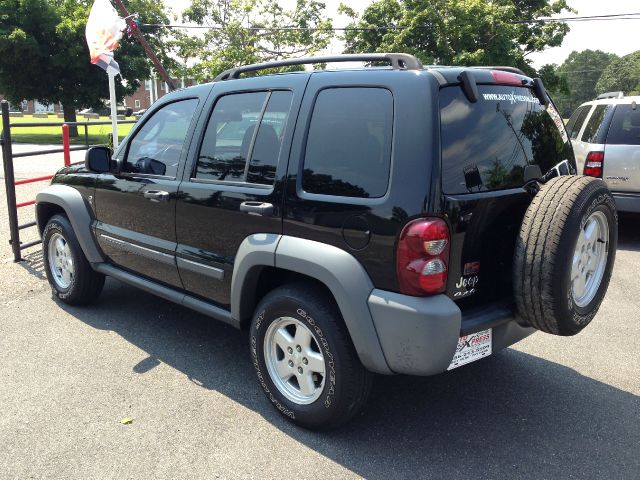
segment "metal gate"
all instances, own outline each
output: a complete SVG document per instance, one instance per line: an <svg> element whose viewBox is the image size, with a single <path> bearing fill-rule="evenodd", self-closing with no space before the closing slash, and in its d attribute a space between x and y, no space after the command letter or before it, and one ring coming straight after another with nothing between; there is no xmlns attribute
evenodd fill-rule
<svg viewBox="0 0 640 480"><path fill-rule="evenodd" d="M14 160L19 158L30 157L46 154L62 153L64 166L70 166L70 151L86 150L91 147L88 140L88 126L111 125L111 122L46 122L26 123L22 122L12 123L10 119L9 104L5 99L0 104L0 108L2 116L2 133L0 137L0 143L2 147L2 151L9 222L10 241L15 263L22 260L21 251L41 243L41 239L25 243L20 242L20 230L36 226L36 220L22 224L18 224L18 209L35 204L35 199L23 202L17 203L16 198L16 186L25 184L50 180L54 174L15 181ZM17 153L13 153L11 137L11 129L17 127L23 128L36 127L62 127L62 147L51 149ZM69 136L69 126L75 126L84 127L85 145L71 146ZM132 124L136 121L120 121L119 124Z"/></svg>

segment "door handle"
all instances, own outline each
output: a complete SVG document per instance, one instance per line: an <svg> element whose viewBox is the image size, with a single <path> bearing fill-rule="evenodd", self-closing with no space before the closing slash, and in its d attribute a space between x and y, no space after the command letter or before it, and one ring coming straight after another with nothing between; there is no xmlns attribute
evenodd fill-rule
<svg viewBox="0 0 640 480"><path fill-rule="evenodd" d="M270 203L254 201L245 201L240 204L240 211L255 215L272 215L274 206Z"/></svg>
<svg viewBox="0 0 640 480"><path fill-rule="evenodd" d="M154 202L168 201L170 197L170 193L166 191L152 190L148 190L143 193L144 198Z"/></svg>

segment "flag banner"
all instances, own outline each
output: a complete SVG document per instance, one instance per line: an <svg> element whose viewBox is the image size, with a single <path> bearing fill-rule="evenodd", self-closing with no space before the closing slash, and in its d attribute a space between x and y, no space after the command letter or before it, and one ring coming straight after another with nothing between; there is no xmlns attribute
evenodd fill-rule
<svg viewBox="0 0 640 480"><path fill-rule="evenodd" d="M107 72L114 75L120 74L119 64L115 60L112 52L107 53L101 53L93 63L107 71Z"/></svg>
<svg viewBox="0 0 640 480"><path fill-rule="evenodd" d="M98 65L109 73L114 74L120 74L119 64L114 60L112 51L116 49L124 31L127 26L125 20L119 17L116 11L108 0L95 0L90 12L85 31L86 37L90 52L91 63Z"/></svg>

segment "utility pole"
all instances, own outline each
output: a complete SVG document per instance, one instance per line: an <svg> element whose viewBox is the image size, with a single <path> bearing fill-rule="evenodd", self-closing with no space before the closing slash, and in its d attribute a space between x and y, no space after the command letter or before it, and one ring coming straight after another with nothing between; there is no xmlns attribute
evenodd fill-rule
<svg viewBox="0 0 640 480"><path fill-rule="evenodd" d="M176 90L177 87L145 39L142 33L135 22L128 22L130 28L134 36L139 42L161 76L168 86L171 91ZM117 7L125 18L129 17L130 15L122 0L114 0Z"/></svg>

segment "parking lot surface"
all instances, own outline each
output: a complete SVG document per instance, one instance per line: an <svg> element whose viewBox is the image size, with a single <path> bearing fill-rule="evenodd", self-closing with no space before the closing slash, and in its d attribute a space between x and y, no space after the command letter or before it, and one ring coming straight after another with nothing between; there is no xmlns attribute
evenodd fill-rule
<svg viewBox="0 0 640 480"><path fill-rule="evenodd" d="M6 199L3 189L0 200L0 479L47 478L117 479L163 478L341 478L608 479L636 479L640 478L640 216L621 216L620 243L611 285L600 312L587 329L575 337L561 338L539 333L486 359L442 375L426 378L378 377L367 410L342 430L318 434L295 427L282 418L262 395L250 363L246 334L111 279L97 303L80 309L53 301L45 276L38 247L25 251L25 262L13 263L8 238ZM49 172L62 160L51 158L23 164L16 168L18 179ZM27 200L44 184L19 187L18 199ZM23 222L33 217L31 206L20 214ZM34 238L35 232L26 232L25 241Z"/></svg>

